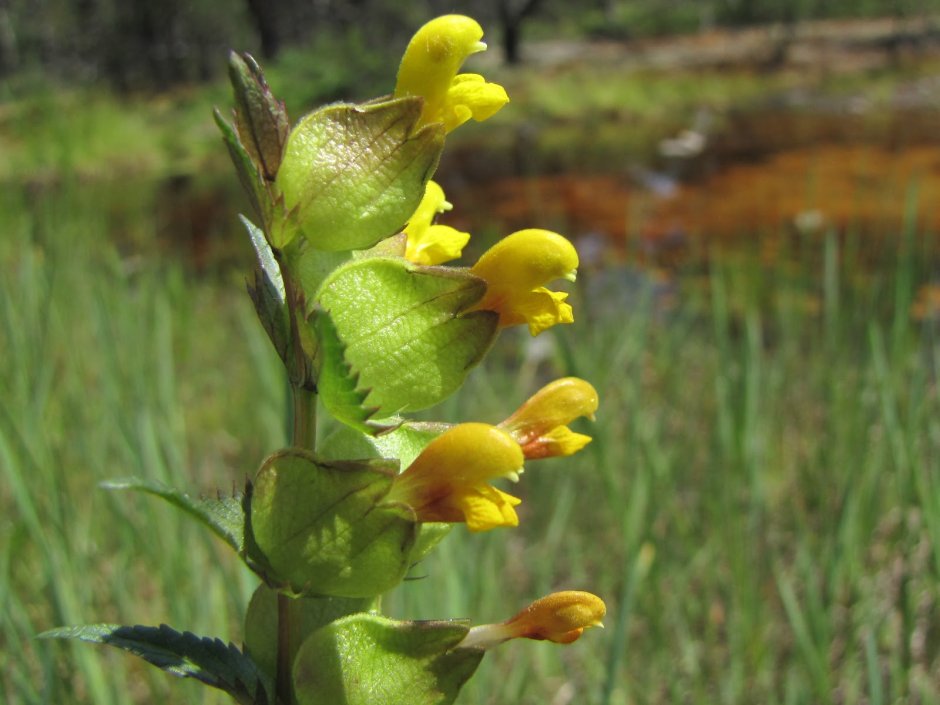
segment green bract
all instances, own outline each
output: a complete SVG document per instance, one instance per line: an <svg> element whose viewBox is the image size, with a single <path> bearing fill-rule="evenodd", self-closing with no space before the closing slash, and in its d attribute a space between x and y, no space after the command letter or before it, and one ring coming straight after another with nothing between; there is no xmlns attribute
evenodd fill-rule
<svg viewBox="0 0 940 705"><path fill-rule="evenodd" d="M294 661L294 685L299 705L446 705L453 702L460 688L476 669L483 655L483 650L454 648L467 634L467 625L455 622L401 622L369 614L359 614L342 618L317 631L304 642Z"/></svg>
<svg viewBox="0 0 940 705"><path fill-rule="evenodd" d="M372 597L390 589L401 581L411 562L411 551L418 533L418 526L409 510L401 505L382 505L398 463L385 461L318 462L311 454L299 449L290 449L271 456L260 469L254 487L251 506L251 524L254 540L269 569L268 582L294 594L352 597Z"/></svg>
<svg viewBox="0 0 940 705"><path fill-rule="evenodd" d="M362 399L358 406L379 418L432 406L453 393L463 382L470 369L480 361L495 337L498 315L484 311L462 313L481 298L487 285L464 269L415 266L401 259L374 258L355 261L339 267L324 281L317 298L322 311L317 317L329 320L317 327L332 344L324 346L325 361L321 370L320 391L324 402L333 414L347 423L360 423L362 415L355 411L354 392Z"/></svg>
<svg viewBox="0 0 940 705"><path fill-rule="evenodd" d="M273 678L276 671L278 610L278 592L262 584L257 588L250 601L245 619L245 652L264 673ZM373 601L369 598L353 598L324 597L313 599L290 599L286 604L291 623L290 660L293 661L300 646L310 634L340 617L370 609Z"/></svg>
<svg viewBox="0 0 940 705"><path fill-rule="evenodd" d="M423 101L417 98L403 98L362 106L343 104L325 107L303 118L290 133L275 183L307 242L316 249L336 251L367 248L401 230L420 202L427 181L436 169L444 141L443 128L437 124L415 129Z"/></svg>

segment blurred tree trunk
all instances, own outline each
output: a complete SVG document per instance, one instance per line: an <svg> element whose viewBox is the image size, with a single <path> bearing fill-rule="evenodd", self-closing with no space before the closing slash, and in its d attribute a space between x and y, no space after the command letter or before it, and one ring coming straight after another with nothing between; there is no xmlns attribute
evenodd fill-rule
<svg viewBox="0 0 940 705"><path fill-rule="evenodd" d="M502 32L502 43L505 61L510 64L518 64L520 59L521 32L523 21L536 10L542 0L498 0L498 11Z"/></svg>
<svg viewBox="0 0 940 705"><path fill-rule="evenodd" d="M273 59L280 51L283 41L279 27L278 15L279 11L279 3L269 0L247 0L248 10L259 37L262 56L266 59Z"/></svg>
<svg viewBox="0 0 940 705"><path fill-rule="evenodd" d="M369 19L370 15L364 12L366 0L247 0L248 13L259 38L262 56L269 60L275 58L285 47L309 41L319 31L345 27ZM395 12L400 12L396 5Z"/></svg>
<svg viewBox="0 0 940 705"><path fill-rule="evenodd" d="M8 0L0 0L0 76L5 76L13 73L19 65L16 35L10 13Z"/></svg>

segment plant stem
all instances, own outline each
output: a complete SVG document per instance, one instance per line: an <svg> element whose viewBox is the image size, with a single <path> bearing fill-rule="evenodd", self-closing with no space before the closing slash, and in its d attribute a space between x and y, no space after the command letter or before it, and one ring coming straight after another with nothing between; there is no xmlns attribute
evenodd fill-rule
<svg viewBox="0 0 940 705"><path fill-rule="evenodd" d="M277 600L278 637L277 650L276 682L275 686L277 702L283 705L288 705L293 702L291 678L291 626L289 616L289 602L290 598L282 593L278 593Z"/></svg>
<svg viewBox="0 0 940 705"><path fill-rule="evenodd" d="M277 601L278 609L277 613L278 623L276 680L276 693L278 702L287 705L293 702L291 682L291 639L290 598L282 593L278 593ZM316 440L316 408L317 398L316 393L292 384L291 446L311 451L315 450Z"/></svg>
<svg viewBox="0 0 940 705"><path fill-rule="evenodd" d="M315 450L316 442L316 409L317 397L316 393L296 386L292 386L293 401L292 406L292 423L291 442L293 447L298 447L310 451Z"/></svg>

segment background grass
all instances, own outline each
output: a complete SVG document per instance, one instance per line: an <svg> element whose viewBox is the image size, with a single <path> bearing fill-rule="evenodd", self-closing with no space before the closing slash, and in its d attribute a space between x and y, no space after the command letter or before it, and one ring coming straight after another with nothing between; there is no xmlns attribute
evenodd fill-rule
<svg viewBox="0 0 940 705"><path fill-rule="evenodd" d="M468 617L478 622L503 619L535 596L560 588L587 588L602 594L611 609L606 628L567 648L531 643L509 644L489 655L462 697L464 703L788 702L938 702L938 547L940 543L940 412L936 321L915 323L908 312L921 282L927 281L930 239L909 225L900 233L894 259L875 272L856 262L864 242L828 235L799 252L761 261L761 243L713 259L709 267L664 286L639 270L616 268L584 273L576 296L577 324L533 345L524 333L509 330L463 392L434 412L438 418L498 421L546 379L577 374L594 382L603 397L591 447L572 459L532 463L518 489L524 498L521 529L471 536L460 527L385 604L400 617ZM5 700L12 703L222 702L222 698L107 650L38 641L34 635L55 625L102 621L160 623L239 640L241 614L255 581L227 550L185 517L151 498L109 493L95 486L104 479L135 474L205 494L240 486L266 453L282 444L283 385L276 362L252 317L239 273L221 269L196 276L184 262L151 254L123 256L107 238L100 192L67 183L41 198L11 189L2 193L2 247L0 444L2 531L0 662Z"/></svg>

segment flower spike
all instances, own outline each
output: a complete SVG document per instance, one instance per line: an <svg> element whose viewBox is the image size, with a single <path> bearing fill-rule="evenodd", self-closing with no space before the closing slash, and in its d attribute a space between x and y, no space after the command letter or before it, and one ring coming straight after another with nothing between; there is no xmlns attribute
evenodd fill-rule
<svg viewBox="0 0 940 705"><path fill-rule="evenodd" d="M531 397L507 419L498 425L505 430L521 445L526 459L535 459L572 455L591 441L591 437L571 431L567 425L577 418L584 416L593 419L598 406L598 395L593 386L582 379L570 377L551 382Z"/></svg>
<svg viewBox="0 0 940 705"><path fill-rule="evenodd" d="M468 55L487 49L482 40L483 30L475 20L461 15L446 15L432 20L419 29L410 42L400 64L395 92L396 97L412 95L424 97L425 104L418 126L436 122L443 123L447 133L471 118L481 121L491 117L510 100L501 85L486 82L483 77L476 74L457 74Z"/></svg>
<svg viewBox="0 0 940 705"><path fill-rule="evenodd" d="M426 186L425 195L405 229L407 240L405 257L413 263L421 265L437 265L460 257L463 248L469 240L470 234L445 225L435 224L433 221L437 214L449 211L454 206L446 201L444 192L438 184L429 180Z"/></svg>
<svg viewBox="0 0 940 705"><path fill-rule="evenodd" d="M551 594L535 601L509 620L498 624L483 625L471 628L468 634L457 647L462 648L491 648L513 638L526 638L536 640L546 640L561 644L569 644L578 639L585 629L596 626L603 627L602 620L606 613L606 606L600 598L588 592L574 591L564 591Z"/></svg>
<svg viewBox="0 0 940 705"><path fill-rule="evenodd" d="M504 478L516 481L523 468L524 456L519 446L507 432L490 425L479 423L465 423L452 427L430 442L410 466L395 478L387 499L409 505L421 522L465 522L471 531L482 531L503 526L518 526L518 516L513 508L522 501L487 484L493 479Z"/></svg>
<svg viewBox="0 0 940 705"><path fill-rule="evenodd" d="M579 259L574 246L562 236L550 231L538 229L526 229L511 234L486 251L471 269L471 273L487 281L486 295L474 308L481 310L491 310L500 314L499 326L527 323L533 337L556 324L574 322L572 307L565 302L568 294L547 289L544 285L556 279L575 280Z"/></svg>

